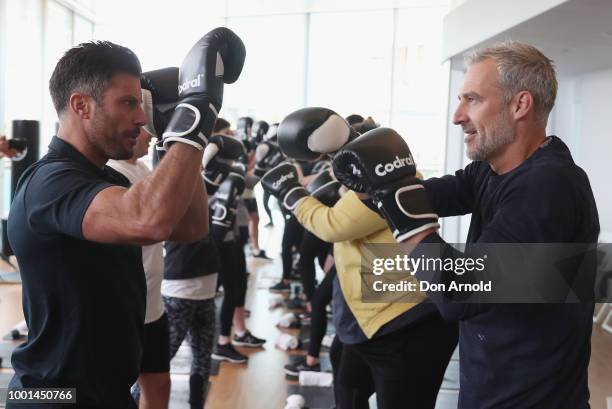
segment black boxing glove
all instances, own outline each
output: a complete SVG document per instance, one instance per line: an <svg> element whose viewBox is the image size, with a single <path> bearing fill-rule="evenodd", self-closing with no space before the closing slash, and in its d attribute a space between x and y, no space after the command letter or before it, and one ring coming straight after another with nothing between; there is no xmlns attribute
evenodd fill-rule
<svg viewBox="0 0 612 409"><path fill-rule="evenodd" d="M231 162L245 154L244 148L241 142L233 138L222 135L215 135L210 138L210 143L205 147L202 162L204 169L202 175L206 184L208 193L215 193L219 186L231 170Z"/></svg>
<svg viewBox="0 0 612 409"><path fill-rule="evenodd" d="M223 92L223 83L234 83L241 73L246 53L244 45L240 38L228 28L220 27L209 32L193 46L181 65L179 72L178 86L179 102L163 135L164 146L168 147L171 143L179 142L188 144L202 150L207 143L207 139L211 135L218 113L222 106Z"/></svg>
<svg viewBox="0 0 612 409"><path fill-rule="evenodd" d="M299 183L297 170L294 165L287 162L284 162L268 172L261 178L261 182L263 189L278 199L286 210L293 211L308 194L307 190Z"/></svg>
<svg viewBox="0 0 612 409"><path fill-rule="evenodd" d="M320 173L324 171L330 171L332 168L331 160L321 160L317 162L316 163L312 169L312 173L316 174Z"/></svg>
<svg viewBox="0 0 612 409"><path fill-rule="evenodd" d="M236 131L237 137L241 140L248 140L253 124L253 119L250 117L240 117L237 121Z"/></svg>
<svg viewBox="0 0 612 409"><path fill-rule="evenodd" d="M439 228L438 216L432 209L424 187L416 176L416 167L410 151L404 139L391 128L377 128L366 133L356 140L343 147L335 156L333 160L334 174L341 183L353 190L368 193L387 221L395 239L400 242L430 228Z"/></svg>
<svg viewBox="0 0 612 409"><path fill-rule="evenodd" d="M234 138L228 136L222 135L214 135L209 139L209 143L217 146L218 150L216 154L219 158L231 160L238 160L241 156L246 155L246 150L242 142Z"/></svg>
<svg viewBox="0 0 612 409"><path fill-rule="evenodd" d="M292 113L283 119L278 128L278 143L281 150L287 157L307 161L314 161L326 156L332 155L347 143L356 138L358 134L344 119L332 110L325 108L303 108Z"/></svg>
<svg viewBox="0 0 612 409"><path fill-rule="evenodd" d="M250 143L255 147L262 142L264 137L269 129L269 125L266 121L258 121L253 124L251 131L250 139Z"/></svg>
<svg viewBox="0 0 612 409"><path fill-rule="evenodd" d="M310 182L306 187L309 193L313 194L312 193L319 188L324 185L334 180L331 174L328 170L323 170L325 171L318 172L314 178Z"/></svg>
<svg viewBox="0 0 612 409"><path fill-rule="evenodd" d="M337 180L332 180L319 187L315 190L311 192L311 196L315 198L325 205L329 207L333 207L340 198L341 196L339 191L342 185Z"/></svg>
<svg viewBox="0 0 612 409"><path fill-rule="evenodd" d="M332 207L340 198L339 190L341 185L338 181L334 179L328 170L323 170L322 172L318 173L316 177L308 184L306 188L310 195L317 199L328 207Z"/></svg>
<svg viewBox="0 0 612 409"><path fill-rule="evenodd" d="M255 156L256 162L253 174L258 177L262 177L266 172L277 166L285 160L285 158L278 146L271 142L264 142L258 146L255 152Z"/></svg>
<svg viewBox="0 0 612 409"><path fill-rule="evenodd" d="M278 142L277 134L279 125L279 123L273 123L269 128L263 138L263 141L267 142L271 142L277 144Z"/></svg>
<svg viewBox="0 0 612 409"><path fill-rule="evenodd" d="M215 194L217 190L221 184L226 178L232 170L232 168L227 162L223 161L213 158L208 164L206 168L204 168L202 172L202 176L204 180L208 194Z"/></svg>
<svg viewBox="0 0 612 409"><path fill-rule="evenodd" d="M211 218L210 233L214 240L219 243L223 241L228 231L230 231L234 224L238 197L244 190L244 178L240 175L231 172L220 185L211 204Z"/></svg>
<svg viewBox="0 0 612 409"><path fill-rule="evenodd" d="M146 118L146 123L143 128L151 135L158 138L163 134L178 103L178 77L179 71L178 67L170 67L142 73L140 79L141 85L142 105Z"/></svg>

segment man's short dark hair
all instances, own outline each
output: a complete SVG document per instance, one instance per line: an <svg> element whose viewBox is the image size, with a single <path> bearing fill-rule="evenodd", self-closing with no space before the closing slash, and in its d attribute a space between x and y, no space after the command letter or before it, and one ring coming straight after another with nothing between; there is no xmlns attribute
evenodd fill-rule
<svg viewBox="0 0 612 409"><path fill-rule="evenodd" d="M226 120L224 118L218 117L216 120L214 127L213 132L218 132L226 128L228 128L230 127L230 123Z"/></svg>
<svg viewBox="0 0 612 409"><path fill-rule="evenodd" d="M93 41L80 44L68 50L58 62L54 70L49 83L50 94L59 117L65 111L71 94L75 92L80 92L90 96L98 103L100 103L104 92L109 86L114 75L121 73L127 73L139 78L141 73L141 65L136 55L128 48L106 41Z"/></svg>
<svg viewBox="0 0 612 409"><path fill-rule="evenodd" d="M352 114L348 116L344 119L349 123L349 125L353 126L355 124L360 123L364 121L364 118L360 115L356 114Z"/></svg>

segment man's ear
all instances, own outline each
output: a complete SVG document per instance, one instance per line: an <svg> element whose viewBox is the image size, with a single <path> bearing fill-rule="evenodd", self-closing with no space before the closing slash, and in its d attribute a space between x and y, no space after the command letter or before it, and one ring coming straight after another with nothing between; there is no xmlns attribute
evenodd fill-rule
<svg viewBox="0 0 612 409"><path fill-rule="evenodd" d="M534 111L534 99L532 94L528 91L521 91L515 95L512 102L512 113L515 120L524 119L529 113Z"/></svg>
<svg viewBox="0 0 612 409"><path fill-rule="evenodd" d="M75 92L70 95L68 107L69 110L74 113L78 116L83 119L90 119L91 112L92 106L92 98L86 94Z"/></svg>

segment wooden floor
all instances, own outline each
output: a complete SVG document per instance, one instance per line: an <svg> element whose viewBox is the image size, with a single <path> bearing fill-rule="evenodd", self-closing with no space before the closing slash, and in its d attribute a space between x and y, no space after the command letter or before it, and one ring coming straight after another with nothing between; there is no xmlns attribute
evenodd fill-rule
<svg viewBox="0 0 612 409"><path fill-rule="evenodd" d="M219 374L211 378L212 384L206 407L208 409L234 408L239 409L260 409L283 408L287 392L287 383L282 368L288 361L288 354L274 347L274 341L279 332L275 325L279 317L286 312L282 309L268 310L268 298L272 296L265 288L256 288L271 283L280 275L280 260L269 262L249 258L248 265L251 273L246 307L252 311L247 325L253 333L268 340L263 349L252 349L242 348L241 350L249 355L249 365L239 365L222 363ZM594 325L592 341L592 357L589 370L591 397L591 408L596 409L607 409L606 399L612 396L612 335L602 330L599 325ZM21 304L21 286L13 284L0 284L0 337L7 333L15 324L23 319ZM279 254L281 229L267 229L261 228L261 240L271 254ZM175 404L171 409L181 409L186 406ZM9 270L0 261L0 270ZM5 373L11 370L0 370ZM282 223L279 219L277 225Z"/></svg>

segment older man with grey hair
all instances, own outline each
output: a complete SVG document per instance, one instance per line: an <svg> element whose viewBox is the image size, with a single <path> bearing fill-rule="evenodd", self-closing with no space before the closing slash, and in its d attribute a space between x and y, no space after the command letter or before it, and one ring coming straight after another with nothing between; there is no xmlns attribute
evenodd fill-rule
<svg viewBox="0 0 612 409"><path fill-rule="evenodd" d="M395 169L392 176L375 174L371 171L378 163L392 162L397 157L412 157L404 140L394 130L381 128L366 134L346 146L334 157L334 172L343 184L369 193L378 206L405 252L415 259L429 253L425 243L434 243L437 253L459 258L466 255L454 250L438 236L438 217L472 214L467 243L474 243L577 243L583 245L596 243L599 232L598 213L587 175L574 162L568 148L560 138L546 135L546 124L556 96L557 82L553 62L533 46L512 42L497 45L474 53L467 59L468 66L453 122L462 127L468 157L474 161L453 175L421 181L416 176L415 165ZM452 303L429 294L444 318L460 322L460 385L459 408L468 409L535 408L589 409L588 371L593 307L592 298L571 304L544 304ZM416 272L416 278L422 281L430 279L443 284L450 276L441 270L426 275ZM535 277L543 271L530 268Z"/></svg>

